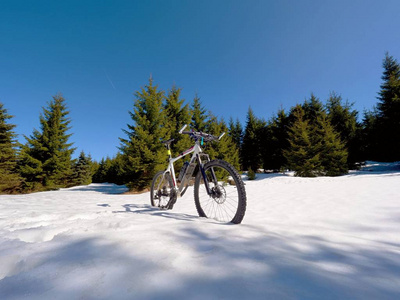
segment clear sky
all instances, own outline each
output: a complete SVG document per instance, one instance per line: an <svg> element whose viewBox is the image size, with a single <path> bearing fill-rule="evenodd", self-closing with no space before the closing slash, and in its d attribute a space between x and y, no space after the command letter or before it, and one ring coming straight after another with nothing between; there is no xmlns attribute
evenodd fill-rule
<svg viewBox="0 0 400 300"><path fill-rule="evenodd" d="M249 105L257 116L268 119L281 107L287 110L313 93L324 102L333 90L354 104L354 108L361 112L376 105L382 72L382 61L386 51L400 61L400 1L396 0L278 0L218 0L206 1L162 0L158 1L86 0L47 1L37 0L0 0L0 100L14 117L11 121L16 127L21 142L25 142L23 135L31 135L34 128L39 129L39 115L54 95L61 92L66 99L72 121L71 140L78 149L75 156L83 150L99 161L102 157L115 155L127 123L132 124L128 111L132 111L135 92L148 83L150 74L161 89L168 90L174 85L183 88L182 95L189 104L197 93L206 108L226 120L239 118L244 125Z"/></svg>

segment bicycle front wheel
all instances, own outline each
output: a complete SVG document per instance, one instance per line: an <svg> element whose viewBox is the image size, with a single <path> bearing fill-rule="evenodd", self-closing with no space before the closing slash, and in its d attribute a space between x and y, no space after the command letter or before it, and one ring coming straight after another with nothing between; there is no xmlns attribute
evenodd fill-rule
<svg viewBox="0 0 400 300"><path fill-rule="evenodd" d="M233 166L226 162L221 160L214 160L205 164L204 169L205 176L209 186L209 194L204 182L203 175L201 171L198 172L195 180L194 193L196 208L200 217L205 217L227 223L229 222L237 224L241 223L245 214L246 208L246 194L244 184L240 176Z"/></svg>

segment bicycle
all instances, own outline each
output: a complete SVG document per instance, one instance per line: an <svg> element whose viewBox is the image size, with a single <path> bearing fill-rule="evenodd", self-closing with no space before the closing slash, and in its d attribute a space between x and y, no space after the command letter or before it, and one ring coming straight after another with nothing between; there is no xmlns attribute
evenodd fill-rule
<svg viewBox="0 0 400 300"><path fill-rule="evenodd" d="M167 169L156 173L152 181L150 196L152 206L162 209L172 209L178 198L183 196L190 185L194 185L194 195L195 205L199 216L209 218L221 222L238 224L242 222L245 214L247 201L244 184L240 176L234 167L227 162L220 159L210 160L209 155L203 152L202 147L204 143L218 141L223 137L225 133L223 133L218 137L203 132L189 131L183 131L187 126L186 124L180 129L179 134L188 134L194 141L194 145L174 158L171 154L170 146L174 139L161 142L165 145L169 157ZM178 160L192 153L192 155L189 162L185 162L177 179L175 174L174 163Z"/></svg>

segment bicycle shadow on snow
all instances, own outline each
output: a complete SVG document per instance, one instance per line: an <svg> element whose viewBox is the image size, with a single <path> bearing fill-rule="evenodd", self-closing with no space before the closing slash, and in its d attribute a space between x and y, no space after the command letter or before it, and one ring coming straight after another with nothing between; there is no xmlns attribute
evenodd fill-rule
<svg viewBox="0 0 400 300"><path fill-rule="evenodd" d="M172 219L184 221L192 221L199 218L198 215L192 215L175 212L173 212L170 210L161 210L148 204L126 204L121 206L126 210L117 211L113 211L113 213L126 213L143 214L155 216Z"/></svg>

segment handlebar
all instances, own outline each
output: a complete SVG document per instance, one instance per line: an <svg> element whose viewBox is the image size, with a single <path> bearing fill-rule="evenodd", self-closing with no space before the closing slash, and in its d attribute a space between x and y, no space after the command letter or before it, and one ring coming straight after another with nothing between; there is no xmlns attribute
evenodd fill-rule
<svg viewBox="0 0 400 300"><path fill-rule="evenodd" d="M182 127L182 129L178 132L181 134L188 134L190 137L195 139L196 140L200 139L201 138L205 141L207 142L212 141L219 141L225 134L225 132L224 132L219 136L218 137L207 133L202 132L190 131L183 131L187 126L187 124Z"/></svg>

